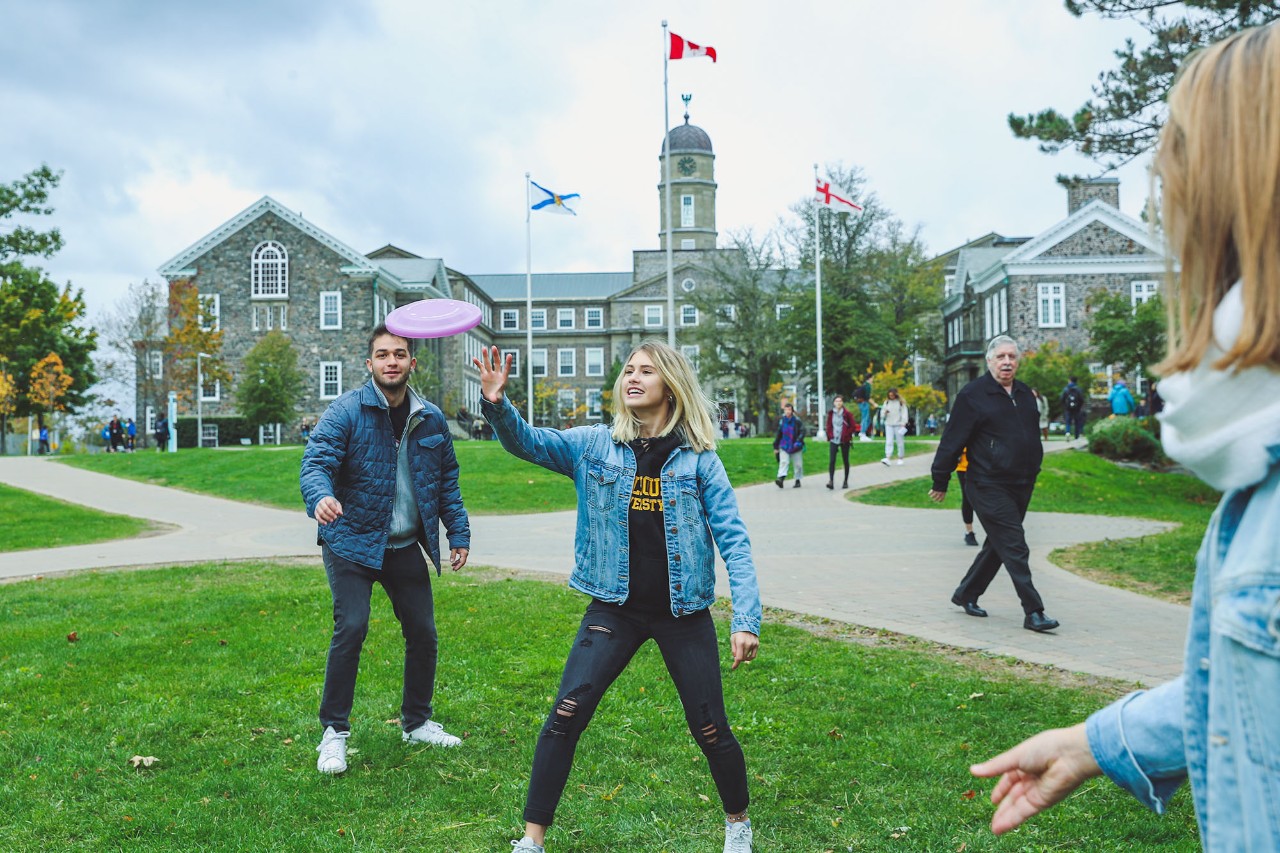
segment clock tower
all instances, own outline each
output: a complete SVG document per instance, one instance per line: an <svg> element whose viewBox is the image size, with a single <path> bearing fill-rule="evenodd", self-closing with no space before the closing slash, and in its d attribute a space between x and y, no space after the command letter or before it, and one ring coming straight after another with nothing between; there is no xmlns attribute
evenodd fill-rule
<svg viewBox="0 0 1280 853"><path fill-rule="evenodd" d="M660 180L659 185L660 217L659 248L665 250L669 233L667 218L666 156L672 157L670 173L672 203L670 209L675 224L672 248L676 250L716 249L715 201L717 184L714 179L714 155L709 137L704 130L690 124L687 109L689 97L685 96L686 110L683 124L671 130L660 154Z"/></svg>

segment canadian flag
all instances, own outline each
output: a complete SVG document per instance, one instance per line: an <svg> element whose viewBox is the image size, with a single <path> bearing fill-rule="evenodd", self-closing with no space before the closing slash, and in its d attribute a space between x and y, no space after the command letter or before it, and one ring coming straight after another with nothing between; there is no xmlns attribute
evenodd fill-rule
<svg viewBox="0 0 1280 853"><path fill-rule="evenodd" d="M675 60L694 57L706 56L716 63L716 51L714 47L707 46L705 47L686 40L673 32L670 32L670 59Z"/></svg>
<svg viewBox="0 0 1280 853"><path fill-rule="evenodd" d="M818 179L816 185L817 202L839 210L862 212L863 208L852 201L841 196L834 191L831 182Z"/></svg>

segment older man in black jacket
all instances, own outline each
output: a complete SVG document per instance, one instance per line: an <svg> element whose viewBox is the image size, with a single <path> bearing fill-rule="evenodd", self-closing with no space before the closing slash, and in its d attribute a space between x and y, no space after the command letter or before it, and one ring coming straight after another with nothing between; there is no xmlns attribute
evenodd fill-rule
<svg viewBox="0 0 1280 853"><path fill-rule="evenodd" d="M966 494L986 532L986 541L950 600L971 616L986 617L987 612L976 604L1004 563L1020 599L1025 615L1024 628L1039 632L1054 630L1060 623L1045 616L1041 599L1032 582L1023 522L1043 458L1036 402L1029 387L1015 379L1020 357L1019 345L1005 334L990 340L986 355L989 372L967 384L957 395L933 463L931 498L936 501L944 500L952 472L966 447L968 455Z"/></svg>

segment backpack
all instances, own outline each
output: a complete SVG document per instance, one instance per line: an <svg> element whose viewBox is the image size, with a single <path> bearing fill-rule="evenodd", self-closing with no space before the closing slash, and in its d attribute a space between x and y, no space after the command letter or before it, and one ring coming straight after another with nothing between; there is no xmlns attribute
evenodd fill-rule
<svg viewBox="0 0 1280 853"><path fill-rule="evenodd" d="M1064 393L1064 403L1067 410L1073 412L1079 410L1083 403L1083 395L1078 386L1069 386Z"/></svg>

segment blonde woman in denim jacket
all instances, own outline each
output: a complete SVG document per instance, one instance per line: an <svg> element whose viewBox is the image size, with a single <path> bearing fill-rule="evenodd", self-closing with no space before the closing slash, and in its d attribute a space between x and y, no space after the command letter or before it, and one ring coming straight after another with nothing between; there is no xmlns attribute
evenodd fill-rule
<svg viewBox="0 0 1280 853"><path fill-rule="evenodd" d="M1153 172L1162 183L1163 225L1182 270L1167 283L1177 322L1171 324L1171 354L1161 366L1162 438L1168 454L1224 493L1198 553L1184 673L1154 690L1133 692L1074 727L1045 732L972 769L979 776L1002 775L993 792L993 831L1002 833L1067 796L1086 779L1103 773L1155 811L1162 812L1176 789L1189 779L1203 847L1210 851L1280 851L1280 535L1280 292L1280 190L1280 29L1274 24L1242 31L1190 57L1169 95L1169 120L1162 134Z"/></svg>
<svg viewBox="0 0 1280 853"><path fill-rule="evenodd" d="M730 643L734 667L757 656L761 606L748 535L723 465L716 454L713 409L685 356L663 343L646 341L631 353L613 388L614 423L560 430L528 426L504 395L511 359L500 363L497 347L473 361L481 373L482 411L504 448L518 457L574 478L578 498L575 562L569 586L591 596L535 752L524 813L525 835L511 844L516 850L543 853L544 838L567 781L578 740L610 685L649 638L655 640L681 699L690 731L706 758L726 815L725 853L750 853L752 840L745 759L725 713L715 626L708 609L714 601L716 547L726 564L733 608Z"/></svg>

